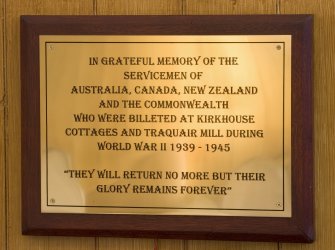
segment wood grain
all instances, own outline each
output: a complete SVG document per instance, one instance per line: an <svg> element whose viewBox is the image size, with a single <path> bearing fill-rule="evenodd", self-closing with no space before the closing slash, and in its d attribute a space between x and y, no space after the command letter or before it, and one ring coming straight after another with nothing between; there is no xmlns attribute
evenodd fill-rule
<svg viewBox="0 0 335 250"><path fill-rule="evenodd" d="M254 250L252 249L259 250L279 250L278 248L278 244L276 243L264 243L242 242L232 242L212 241L189 241L186 249L189 250L223 250L221 249L230 250Z"/></svg>
<svg viewBox="0 0 335 250"><path fill-rule="evenodd" d="M106 0L97 0L97 14L100 15L177 15L182 13L182 0L122 0L112 0L114 1Z"/></svg>
<svg viewBox="0 0 335 250"><path fill-rule="evenodd" d="M5 166L5 116L6 112L5 111L6 107L5 88L5 76L3 71L5 55L3 46L4 44L4 1L0 0L0 56L1 54L0 61L0 120L0 249L6 249L6 185L5 177L6 179Z"/></svg>
<svg viewBox="0 0 335 250"><path fill-rule="evenodd" d="M112 1L104 0L97 0L97 14L100 15L175 15L182 14L182 0L136 0L138 1L130 0L116 0ZM158 250L165 249L167 250L172 249L174 250L183 249L184 241L180 240L170 241L161 240L155 241L151 239L133 239L103 238L99 238L98 250L117 249L127 249L131 250L140 249L155 249L156 246Z"/></svg>
<svg viewBox="0 0 335 250"><path fill-rule="evenodd" d="M180 249L182 250L186 250L185 246L187 241L179 240L157 240L157 248L153 250L176 250Z"/></svg>
<svg viewBox="0 0 335 250"><path fill-rule="evenodd" d="M36 15L45 14L89 14L93 13L93 0L62 0L57 2L50 0L24 0L19 2L15 1L6 1L6 15L5 17L7 58L5 62L6 66L6 70L8 105L8 115L6 148L7 160L6 164L8 188L8 225L7 229L8 237L8 249L12 250L25 249L30 249L34 250L39 249L43 250L48 249L62 249L91 250L95 247L93 238L74 238L52 237L23 237L21 234L21 219L20 202L21 198L20 165L20 95L20 76L19 37L19 16L23 14L32 14Z"/></svg>
<svg viewBox="0 0 335 250"><path fill-rule="evenodd" d="M189 15L221 15L228 14L232 15L247 14L276 14L276 0L261 0L257 1L243 0L204 0L200 1L194 0L185 0L184 14Z"/></svg>
<svg viewBox="0 0 335 250"><path fill-rule="evenodd" d="M285 250L302 249L300 250L311 249L315 250L320 249L335 249L335 241L333 235L335 228L335 206L334 202L335 192L335 187L334 183L335 171L333 164L335 161L335 154L334 150L335 146L335 128L334 124L335 116L335 101L334 97L335 93L335 76L334 72L335 64L335 35L332 24L335 24L335 17L334 13L335 5L335 0L319 1L308 1L298 0L293 2L288 0L281 0L280 10L282 14L305 13L315 14L314 19L314 125L315 147L314 151L315 157L315 186L316 230L317 234L315 243L310 245L302 244L282 244L282 249Z"/></svg>
<svg viewBox="0 0 335 250"><path fill-rule="evenodd" d="M125 250L133 250L150 249L154 249L154 242L153 240L143 239L121 238L98 238L98 244L96 250L101 249Z"/></svg>

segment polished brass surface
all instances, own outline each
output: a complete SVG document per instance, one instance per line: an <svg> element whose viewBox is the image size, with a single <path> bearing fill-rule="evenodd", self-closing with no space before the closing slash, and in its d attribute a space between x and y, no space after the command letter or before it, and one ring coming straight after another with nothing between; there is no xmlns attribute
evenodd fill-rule
<svg viewBox="0 0 335 250"><path fill-rule="evenodd" d="M41 208L43 213L102 213L206 215L291 217L291 37L282 35L256 36L236 36L40 36L40 97L41 129Z"/></svg>

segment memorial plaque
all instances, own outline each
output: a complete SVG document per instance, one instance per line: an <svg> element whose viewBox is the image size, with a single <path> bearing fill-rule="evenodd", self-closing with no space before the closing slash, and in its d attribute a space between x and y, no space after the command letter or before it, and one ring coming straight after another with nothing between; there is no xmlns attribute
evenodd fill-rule
<svg viewBox="0 0 335 250"><path fill-rule="evenodd" d="M307 32L302 27L309 27L310 16L271 17L274 24L260 23L262 15L249 19L254 24L246 30L242 24L249 20L245 17L130 17L24 17L22 22L23 94L23 205L30 217L24 216L23 224L29 234L99 235L220 239L310 241L312 214L311 162L306 163L311 157L311 122L310 41L299 33ZM67 28L58 30L55 21L65 24ZM242 23L233 28L229 25L238 20ZM34 192L24 193L31 184ZM28 47L33 56L28 58ZM34 146L28 146L29 137ZM300 210L308 205L307 212Z"/></svg>
<svg viewBox="0 0 335 250"><path fill-rule="evenodd" d="M42 212L109 213L212 215L291 216L291 140L291 71L291 36L248 36L62 36L40 36L41 166L42 180L41 184Z"/></svg>

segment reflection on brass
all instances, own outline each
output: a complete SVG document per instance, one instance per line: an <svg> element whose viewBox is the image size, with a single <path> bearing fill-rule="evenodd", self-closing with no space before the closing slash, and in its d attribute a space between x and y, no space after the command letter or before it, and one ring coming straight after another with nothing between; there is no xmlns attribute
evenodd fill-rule
<svg viewBox="0 0 335 250"><path fill-rule="evenodd" d="M279 35L259 36L53 36L44 36L40 37L41 167L41 208L43 213L111 213L176 215L255 216L291 217L291 37Z"/></svg>

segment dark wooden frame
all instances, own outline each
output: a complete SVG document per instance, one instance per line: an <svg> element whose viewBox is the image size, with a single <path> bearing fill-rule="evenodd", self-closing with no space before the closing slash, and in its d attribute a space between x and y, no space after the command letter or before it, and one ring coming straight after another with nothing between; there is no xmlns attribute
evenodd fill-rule
<svg viewBox="0 0 335 250"><path fill-rule="evenodd" d="M312 74L312 27L313 19L311 15L259 15L254 16L21 16L21 52L22 102L21 106L22 120L22 233L30 235L59 235L137 237L227 240L305 242L312 242L314 238L314 210L313 194L314 190L313 173L313 119ZM39 50L39 35L56 35L218 35L236 35L245 34L249 35L272 34L292 35L292 194L292 218L246 217L186 216L75 214L42 214L40 207L41 203L40 142Z"/></svg>

